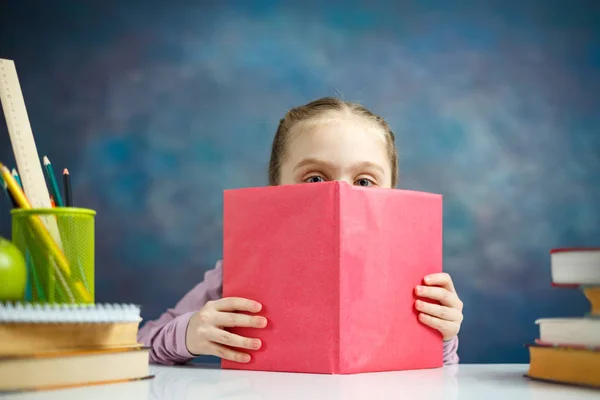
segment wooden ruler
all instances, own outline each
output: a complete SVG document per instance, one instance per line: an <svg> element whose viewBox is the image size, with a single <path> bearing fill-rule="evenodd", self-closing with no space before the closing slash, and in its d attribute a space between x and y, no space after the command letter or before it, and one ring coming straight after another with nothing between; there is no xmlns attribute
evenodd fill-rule
<svg viewBox="0 0 600 400"><path fill-rule="evenodd" d="M34 139L15 65L13 61L0 58L0 98L6 121L11 142L24 192L33 208L51 208L50 195L45 180L40 160ZM48 216L39 216L52 238L62 251L62 243L55 218Z"/></svg>
<svg viewBox="0 0 600 400"><path fill-rule="evenodd" d="M18 170L26 197L32 208L52 208L49 191L46 183L27 112L14 61L0 58L0 99L5 116ZM51 215L38 215L39 218L52 239L46 240L49 252L54 254L49 254L49 261L56 272L56 276L61 282L71 302L75 301L70 289L62 273L69 277L72 272L63 252L63 246L55 216ZM81 281L75 281L75 287L84 301L92 301L91 296ZM40 226L42 238L46 238L46 232Z"/></svg>

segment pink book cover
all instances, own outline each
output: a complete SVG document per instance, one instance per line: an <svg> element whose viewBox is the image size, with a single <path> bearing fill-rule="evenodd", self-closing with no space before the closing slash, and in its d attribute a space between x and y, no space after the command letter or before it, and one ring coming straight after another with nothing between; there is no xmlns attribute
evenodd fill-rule
<svg viewBox="0 0 600 400"><path fill-rule="evenodd" d="M230 331L244 336L261 338L263 345L260 350L250 352L253 360L246 364L223 360L221 366L227 369L336 374L431 368L442 367L442 339L440 333L420 323L414 305L414 289L426 275L442 271L442 195L395 189L364 188L337 182L320 183L228 190L224 194L223 297L247 297L263 304L262 313L269 321L267 328L235 328Z"/></svg>

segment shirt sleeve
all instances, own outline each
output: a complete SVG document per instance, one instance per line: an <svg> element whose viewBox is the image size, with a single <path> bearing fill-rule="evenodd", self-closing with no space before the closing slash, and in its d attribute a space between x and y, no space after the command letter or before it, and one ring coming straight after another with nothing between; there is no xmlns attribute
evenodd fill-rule
<svg viewBox="0 0 600 400"><path fill-rule="evenodd" d="M150 363L173 365L187 362L195 357L187 348L185 341L187 328L191 316L209 301L221 298L222 294L222 261L218 261L214 268L205 273L203 281L198 284L181 299L174 308L167 309L158 319L147 321L140 329L138 333L138 341L144 345L150 347ZM458 347L458 337L456 336L448 341L443 342L443 361L444 365L458 364L459 358L457 353Z"/></svg>
<svg viewBox="0 0 600 400"><path fill-rule="evenodd" d="M179 301L174 308L167 309L158 319L147 321L140 329L138 333L138 341L144 345L150 347L150 354L149 359L150 363L171 365L185 363L195 357L186 347L186 334L188 323L192 315L209 301L219 299L222 295L222 261L218 261L214 268L206 272L203 281L198 284Z"/></svg>
<svg viewBox="0 0 600 400"><path fill-rule="evenodd" d="M459 339L458 341L458 336L454 336L452 339L443 342L443 364L446 365L459 364L459 357L457 353L458 349Z"/></svg>

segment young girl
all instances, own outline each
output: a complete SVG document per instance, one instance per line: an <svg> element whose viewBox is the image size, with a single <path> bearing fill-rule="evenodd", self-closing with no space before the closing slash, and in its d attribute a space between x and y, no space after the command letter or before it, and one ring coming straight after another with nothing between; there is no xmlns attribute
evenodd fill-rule
<svg viewBox="0 0 600 400"><path fill-rule="evenodd" d="M398 165L394 134L384 120L358 104L345 102L335 98L323 98L290 110L280 122L273 142L269 170L270 185L296 184L337 180L356 185L392 188L398 184ZM222 262L218 261L214 268L205 273L204 280L183 297L174 309L169 309L156 320L147 322L140 330L138 340L151 348L150 362L168 364L184 363L199 355L211 355L243 363L250 361L250 350L259 349L262 345L259 339L242 337L228 332L227 327L243 327L264 328L269 321L257 314L263 306L252 299L222 298ZM421 322L439 331L443 338L443 364L458 364L458 334L463 317L462 313L463 305L448 274L441 273L424 277L424 284L415 288L417 296L439 301L440 305L417 300L415 304ZM255 315L241 314L236 311L245 311Z"/></svg>

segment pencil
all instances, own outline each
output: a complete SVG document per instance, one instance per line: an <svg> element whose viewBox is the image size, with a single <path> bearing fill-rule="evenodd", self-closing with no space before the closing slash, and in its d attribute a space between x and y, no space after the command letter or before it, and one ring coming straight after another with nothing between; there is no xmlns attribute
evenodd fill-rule
<svg viewBox="0 0 600 400"><path fill-rule="evenodd" d="M50 251L53 253L57 260L59 265L69 277L71 274L71 270L67 261L63 253L54 241L39 218L31 218L34 227L38 232ZM8 169L0 162L0 175L3 177L4 181L7 185L7 189L11 192L15 199L18 206L24 209L32 209L32 207L25 195Z"/></svg>
<svg viewBox="0 0 600 400"><path fill-rule="evenodd" d="M47 176L49 180L49 185L57 206L62 208L64 205L58 186L52 167L52 165L47 156L44 155L43 162Z"/></svg>
<svg viewBox="0 0 600 400"><path fill-rule="evenodd" d="M0 176L1 185L6 196L10 201L12 205L13 208L18 208L18 206L15 199L9 191L8 192L6 181L5 183L4 179Z"/></svg>
<svg viewBox="0 0 600 400"><path fill-rule="evenodd" d="M58 265L52 263L57 269L57 274L61 282L64 286L70 298L74 300L68 285L60 272L61 268L67 276L71 276L71 269L65 255L55 242L38 216L30 218L33 227L38 233L41 239L45 244L47 248L54 256ZM18 205L24 209L32 209L31 204L8 169L0 162L0 175L4 180L7 185L7 189L13 194ZM76 286L82 297L88 301L91 297L89 293L81 284ZM51 302L53 293L49 292ZM52 274L49 276L53 277L56 275Z"/></svg>
<svg viewBox="0 0 600 400"><path fill-rule="evenodd" d="M18 173L16 169L14 167L11 172L13 176L21 188L22 190L23 188L23 186Z"/></svg>
<svg viewBox="0 0 600 400"><path fill-rule="evenodd" d="M73 206L72 195L71 183L70 178L70 174L67 168L66 167L63 171L63 184L65 192L65 203L66 207L71 207Z"/></svg>
<svg viewBox="0 0 600 400"><path fill-rule="evenodd" d="M78 259L77 263L83 282L76 282L75 284L78 291L81 297L86 301L92 301L92 297L87 290L88 285L85 273L81 264ZM65 199L65 207L73 207L72 194L71 183L70 178L70 174L67 168L64 168L63 173L63 183Z"/></svg>

